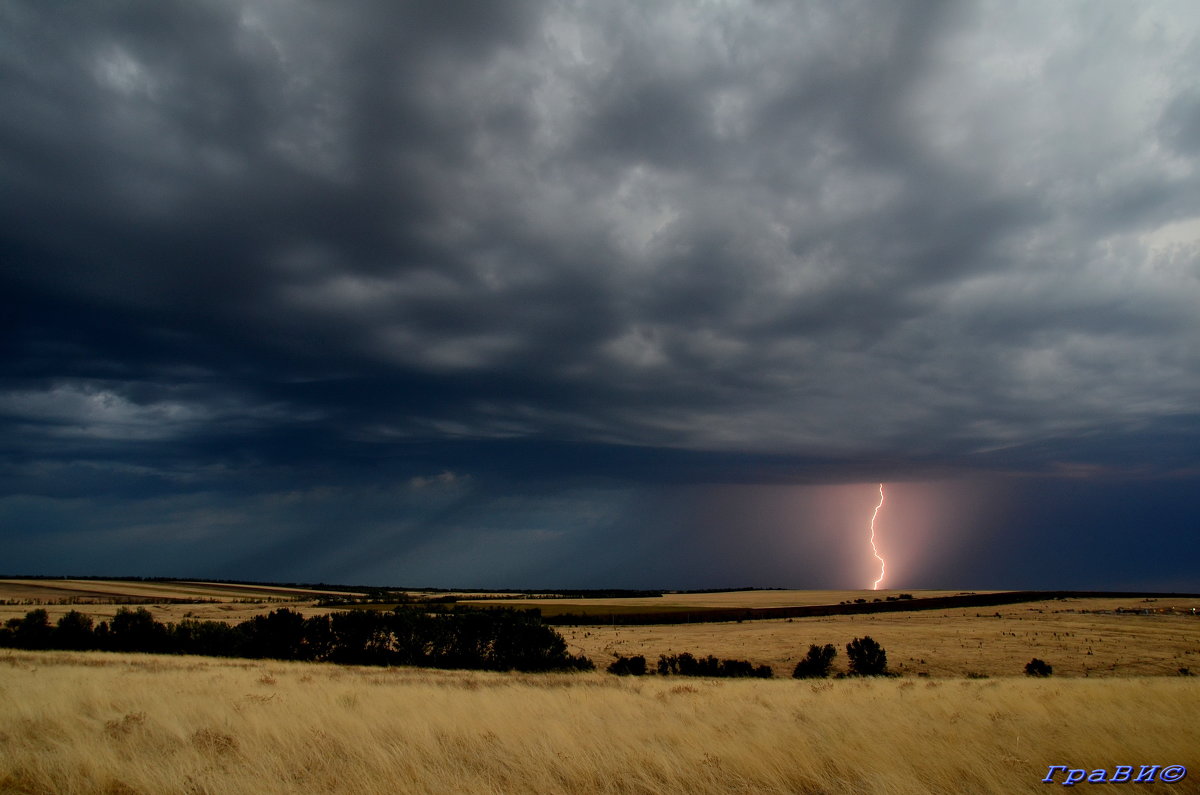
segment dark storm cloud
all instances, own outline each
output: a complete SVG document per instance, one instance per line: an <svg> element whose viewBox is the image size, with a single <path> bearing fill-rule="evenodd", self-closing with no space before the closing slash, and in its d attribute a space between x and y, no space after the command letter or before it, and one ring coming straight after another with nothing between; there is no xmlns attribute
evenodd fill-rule
<svg viewBox="0 0 1200 795"><path fill-rule="evenodd" d="M519 482L605 478L641 483L838 481L957 470L1174 472L1194 469L1200 422L1200 180L1200 15L1188 4L1004 6L951 3L423 3L298 4L264 1L75 5L8 3L0 11L0 343L0 479L7 494L230 500L327 486L352 503L355 483L403 483L449 471ZM495 495L476 480L454 521L476 522ZM425 523L432 540L452 519ZM360 538L380 522L359 517Z"/></svg>
<svg viewBox="0 0 1200 795"><path fill-rule="evenodd" d="M14 417L38 390L66 412L65 394L107 395L140 407L123 426L135 439L156 414L173 410L224 427L210 401L240 402L250 425L319 416L358 441L416 436L527 437L788 453L902 455L918 437L925 451L957 455L998 444L1019 445L1188 411L1196 382L1196 250L1155 244L1155 231L1200 214L1192 165L1194 21L1179 8L1100 10L1077 6L990 19L986 9L928 4L691 7L376 4L348 12L324 6L207 4L99 7L70 13L17 5L5 12L5 278L14 312L10 373L35 380L15 384L5 406ZM178 389L196 393L192 404L171 402ZM120 436L100 414L98 435Z"/></svg>

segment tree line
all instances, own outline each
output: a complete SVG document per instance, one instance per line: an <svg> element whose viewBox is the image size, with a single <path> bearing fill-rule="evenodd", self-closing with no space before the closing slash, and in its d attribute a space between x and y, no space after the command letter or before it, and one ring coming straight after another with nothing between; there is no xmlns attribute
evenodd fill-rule
<svg viewBox="0 0 1200 795"><path fill-rule="evenodd" d="M90 616L71 610L52 625L45 610L30 611L24 619L10 619L0 630L0 646L28 649L94 650L293 660L381 666L402 665L490 670L548 671L555 670L591 670L595 666L585 657L568 655L565 640L535 614L509 609L432 613L403 605L390 612L358 610L308 617L284 607L231 626L225 622L188 619L175 623L159 623L147 609L120 609L111 620L94 623Z"/></svg>
<svg viewBox="0 0 1200 795"><path fill-rule="evenodd" d="M503 608L483 611L462 609L431 613L419 607L402 605L389 612L360 610L308 617L283 607L232 626L224 622L186 619L177 623L159 623L146 608L121 608L111 620L95 623L91 617L73 609L51 625L47 611L39 608L0 626L0 647L40 650L113 651L272 659L386 666L398 665L507 671L593 670L595 666L587 657L569 655L563 637L542 622L538 612ZM686 653L660 656L656 668L658 675L772 678L772 667L742 660L701 657ZM868 635L846 644L849 676L890 676L885 649ZM812 645L793 670L794 679L829 677L837 650L832 644ZM649 672L645 656L617 656L607 670L613 674L642 676ZM1024 667L1026 676L1050 677L1053 667L1036 658Z"/></svg>

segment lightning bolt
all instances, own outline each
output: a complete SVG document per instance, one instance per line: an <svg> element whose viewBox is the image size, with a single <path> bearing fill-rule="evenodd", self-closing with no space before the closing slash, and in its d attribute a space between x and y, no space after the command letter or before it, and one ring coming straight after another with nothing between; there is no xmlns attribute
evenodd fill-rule
<svg viewBox="0 0 1200 795"><path fill-rule="evenodd" d="M885 561L879 554L875 541L875 521L879 511L884 503L884 493L883 484L879 483L879 490L880 500L873 513L870 525L870 541L873 551L874 557L880 561L880 576L874 581L873 590L878 590L881 582L884 578L885 570Z"/></svg>

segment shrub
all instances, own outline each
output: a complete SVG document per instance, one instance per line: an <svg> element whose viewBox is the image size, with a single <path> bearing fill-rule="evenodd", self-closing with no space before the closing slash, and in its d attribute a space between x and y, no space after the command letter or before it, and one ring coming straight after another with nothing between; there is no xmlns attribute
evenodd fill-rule
<svg viewBox="0 0 1200 795"><path fill-rule="evenodd" d="M792 674L793 678L824 678L829 676L832 662L837 653L836 649L831 643L824 646L811 644L806 657L798 662Z"/></svg>
<svg viewBox="0 0 1200 795"><path fill-rule="evenodd" d="M731 659L720 660L712 655L698 659L689 653L685 652L678 655L660 655L657 667L659 675L703 676L708 677L742 677L773 678L773 669L767 665L760 665L756 667L748 661Z"/></svg>
<svg viewBox="0 0 1200 795"><path fill-rule="evenodd" d="M1052 666L1037 658L1033 658L1030 662L1026 664L1024 671L1026 675L1030 676L1049 677L1052 673Z"/></svg>
<svg viewBox="0 0 1200 795"><path fill-rule="evenodd" d="M646 661L644 656L640 655L629 657L625 657L621 655L617 655L617 659L607 668L608 672L619 675L626 675L641 676L646 674Z"/></svg>
<svg viewBox="0 0 1200 795"><path fill-rule="evenodd" d="M747 660L725 659L720 662L718 677L740 677L773 678L773 671L770 666L762 665L756 667Z"/></svg>
<svg viewBox="0 0 1200 795"><path fill-rule="evenodd" d="M860 676L884 676L888 675L886 654L885 650L868 635L861 638L854 638L847 646L847 654L849 662L849 671L851 675Z"/></svg>

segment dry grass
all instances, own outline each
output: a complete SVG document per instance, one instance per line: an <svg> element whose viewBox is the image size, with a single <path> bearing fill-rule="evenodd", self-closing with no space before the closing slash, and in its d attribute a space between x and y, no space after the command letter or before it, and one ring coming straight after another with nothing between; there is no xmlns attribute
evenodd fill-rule
<svg viewBox="0 0 1200 795"><path fill-rule="evenodd" d="M1113 598L1060 600L989 607L758 621L646 626L558 626L574 654L584 653L602 667L616 654L645 655L652 665L659 655L686 651L771 665L777 674L786 676L811 643L833 643L842 652L834 667L845 666L844 645L853 638L869 634L885 647L892 668L900 673L960 677L969 672L992 676L1017 676L1033 656L1050 662L1057 675L1097 677L1156 675L1174 675L1182 667L1200 675L1200 614L1200 599L1166 599ZM659 599L604 600L550 600L552 604L605 605L657 604L672 607L762 607L834 603L872 595L872 591L742 591L710 594L669 594ZM263 600L193 604L147 604L158 622L177 622L185 618L239 622L279 607L280 603ZM252 587L197 583L125 583L113 581L104 587L113 592L143 597L150 588L174 598L202 592L241 600L256 592ZM109 619L122 606L115 604L82 605L47 604L51 621L76 608L99 620ZM331 611L311 601L287 602L289 608L310 615ZM0 621L25 615L30 605L0 605ZM0 600L24 585L22 581L0 581ZM80 587L93 581L37 581L48 587ZM498 600L498 604L516 607L536 604L536 600ZM950 591L912 591L914 596L953 595ZM881 598L899 592L880 591Z"/></svg>
<svg viewBox="0 0 1200 795"><path fill-rule="evenodd" d="M1049 764L1112 768L1118 764L1200 764L1196 714L1200 681L1188 678L948 681L905 679L861 681L627 679L598 674L532 676L108 654L0 652L0 791L39 793L449 793L963 793L1038 792ZM1141 784L1139 792L1180 792L1179 785Z"/></svg>
<svg viewBox="0 0 1200 795"><path fill-rule="evenodd" d="M1020 676L1027 661L1036 656L1052 664L1056 675L1087 677L1175 675L1181 667L1200 675L1200 616L1189 613L1200 606L1200 599L1161 600L1151 603L1134 598L1054 601L993 607L722 623L640 626L557 627L575 654L584 653L602 666L615 654L644 655L652 665L659 655L687 651L749 660L772 665L777 675L788 675L810 644L833 644L840 650L834 668L844 668L846 642L868 634L886 648L890 666L900 673L958 677L970 672L993 676ZM1174 609L1176 614L1119 612Z"/></svg>
<svg viewBox="0 0 1200 795"><path fill-rule="evenodd" d="M22 618L33 609L45 609L52 624L69 611L78 611L90 615L97 621L111 619L118 610L139 607L149 610L159 622L178 622L186 618L193 618L201 620L216 620L237 623L282 607L301 612L307 615L330 612L330 608L318 608L314 601L291 602L265 601L229 602L191 604L166 603L126 604L117 603L107 604L64 604L0 605L0 623L10 618Z"/></svg>
<svg viewBox="0 0 1200 795"><path fill-rule="evenodd" d="M285 587L179 581L169 582L147 582L115 580L25 579L0 580L0 621L22 617L34 607L43 606L53 622L66 613L75 610L87 613L97 620L108 620L128 602L150 610L159 622L177 622L185 618L238 622L283 606L311 613L329 611L316 608L316 597L358 595L342 591L320 591ZM172 603L172 599L207 600L201 603ZM157 604L147 600L165 600Z"/></svg>
<svg viewBox="0 0 1200 795"><path fill-rule="evenodd" d="M1200 599L1168 598L1151 601L1134 598L1061 600L990 607L757 621L647 626L558 626L574 654L584 653L602 667L616 654L645 655L652 666L659 655L687 651L772 665L777 675L787 676L811 643L833 643L841 652L834 668L845 668L844 646L852 638L870 634L886 648L892 669L912 676L921 671L935 677L960 677L969 672L992 676L1018 676L1033 656L1051 663L1057 675L1088 677L1175 675L1181 667L1200 675L1200 614ZM710 594L665 595L663 605L704 607L760 607L831 603L875 593L867 591L747 591ZM239 622L282 606L277 602L236 602L146 605L160 622L177 622L185 618ZM76 608L100 620L111 618L121 605L49 605L45 607L52 621ZM310 615L331 611L311 601L286 603L289 608ZM177 597L203 584L158 584L152 586ZM1 605L0 620L24 616L30 605ZM600 600L551 600L592 605L656 600ZM0 599L15 581L0 581ZM525 606L533 600L505 601L504 606ZM913 592L914 595L946 595L952 592ZM114 580L113 591L124 587Z"/></svg>

